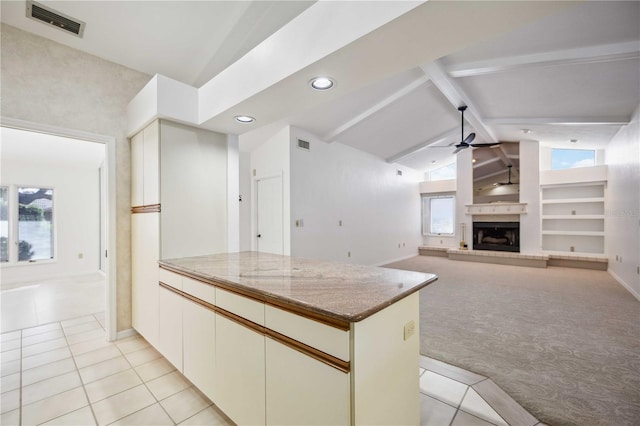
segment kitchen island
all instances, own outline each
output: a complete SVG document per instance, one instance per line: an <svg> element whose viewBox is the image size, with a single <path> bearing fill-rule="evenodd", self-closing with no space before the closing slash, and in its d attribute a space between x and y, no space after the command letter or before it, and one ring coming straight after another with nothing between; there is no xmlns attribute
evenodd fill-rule
<svg viewBox="0 0 640 426"><path fill-rule="evenodd" d="M321 261L254 252L241 252L163 260L158 263L158 350L237 424L420 424L418 371L419 349L419 290L438 278L431 274Z"/></svg>

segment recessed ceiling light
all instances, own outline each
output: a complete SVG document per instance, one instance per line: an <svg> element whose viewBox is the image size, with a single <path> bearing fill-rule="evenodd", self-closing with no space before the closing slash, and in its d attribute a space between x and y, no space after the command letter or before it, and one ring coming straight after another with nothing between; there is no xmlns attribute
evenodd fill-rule
<svg viewBox="0 0 640 426"><path fill-rule="evenodd" d="M240 115L236 116L234 118L237 122L245 124L254 122L255 120L255 118L250 116Z"/></svg>
<svg viewBox="0 0 640 426"><path fill-rule="evenodd" d="M472 163L476 163L477 160L474 158L472 158Z"/></svg>
<svg viewBox="0 0 640 426"><path fill-rule="evenodd" d="M576 143L579 141L576 139L571 139L570 142L572 143Z"/></svg>
<svg viewBox="0 0 640 426"><path fill-rule="evenodd" d="M312 79L311 79L309 83L312 88L316 90L322 91L327 90L333 87L335 83L334 84L334 80L328 77L316 77Z"/></svg>
<svg viewBox="0 0 640 426"><path fill-rule="evenodd" d="M436 163L436 160L432 160L431 163L434 164Z"/></svg>
<svg viewBox="0 0 640 426"><path fill-rule="evenodd" d="M522 129L522 131L524 134L528 134L532 132L531 129Z"/></svg>

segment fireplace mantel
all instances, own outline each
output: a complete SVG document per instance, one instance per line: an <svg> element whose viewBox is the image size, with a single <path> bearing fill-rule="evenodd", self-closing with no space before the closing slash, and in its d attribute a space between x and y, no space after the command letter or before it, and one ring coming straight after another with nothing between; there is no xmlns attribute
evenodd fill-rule
<svg viewBox="0 0 640 426"><path fill-rule="evenodd" d="M527 214L527 203L520 203L498 202L499 203L477 204L466 204L466 214L471 215L508 215Z"/></svg>

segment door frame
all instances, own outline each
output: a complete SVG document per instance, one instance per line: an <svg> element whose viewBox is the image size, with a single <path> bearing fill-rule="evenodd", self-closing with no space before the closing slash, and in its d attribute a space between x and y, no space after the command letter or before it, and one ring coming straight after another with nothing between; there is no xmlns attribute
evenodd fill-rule
<svg viewBox="0 0 640 426"><path fill-rule="evenodd" d="M280 178L281 187L282 205L282 253L286 255L285 246L285 227L288 223L285 221L284 178L284 173L279 172L255 176L254 175L252 182L252 204L253 208L252 217L252 251L258 251L258 241L257 237L258 227L258 182L262 180L274 178Z"/></svg>
<svg viewBox="0 0 640 426"><path fill-rule="evenodd" d="M117 339L116 260L116 169L116 138L114 137L39 123L7 117L0 116L0 126L10 128L71 138L91 142L104 144L106 148L104 163L107 178L104 184L106 191L105 203L103 207L106 219L106 243L107 253L100 253L101 258L105 265L106 296L105 317L105 325L107 340L112 341ZM100 229L101 235L104 230Z"/></svg>

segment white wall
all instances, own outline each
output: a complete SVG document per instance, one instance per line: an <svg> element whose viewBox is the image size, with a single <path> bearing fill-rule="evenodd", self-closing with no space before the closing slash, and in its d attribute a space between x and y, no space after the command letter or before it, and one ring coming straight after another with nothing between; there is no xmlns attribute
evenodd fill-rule
<svg viewBox="0 0 640 426"><path fill-rule="evenodd" d="M419 181L423 179L421 174L405 167L387 163L366 153L338 143L328 144L304 130L292 127L290 140L291 164L291 254L297 256L364 264L383 264L391 261L416 255L420 242L420 204ZM307 151L297 147L298 138L311 142L311 149ZM296 227L296 220L304 222L302 227ZM403 176L397 176L397 170L402 170Z"/></svg>
<svg viewBox="0 0 640 426"><path fill-rule="evenodd" d="M538 253L541 251L541 218L540 195L540 143L537 141L521 141L519 145L520 153L520 158L526 161L520 161L520 203L527 203L527 214L520 215L520 252L525 254Z"/></svg>
<svg viewBox="0 0 640 426"><path fill-rule="evenodd" d="M464 238L470 250L472 248L473 230L473 220L472 216L465 213L467 204L473 204L473 174L472 149L465 149L457 154L456 164L457 176L456 181L457 185L456 200L456 215L455 238L455 246L458 247L460 242L463 238L460 224L464 223L466 227Z"/></svg>
<svg viewBox="0 0 640 426"><path fill-rule="evenodd" d="M15 162L3 162L0 178L3 186L12 185L54 188L54 198L54 261L43 261L31 264L22 262L18 265L2 265L2 285L66 276L78 275L96 272L99 268L100 238L100 200L99 169L61 167L39 164L19 164Z"/></svg>
<svg viewBox="0 0 640 426"><path fill-rule="evenodd" d="M257 226L256 222L255 183L257 179L274 176L281 176L283 187L283 234L284 247L283 254L287 255L291 255L291 235L289 226L287 226L290 221L290 202L291 204L290 181L289 126L284 126L250 153L250 161L249 174L251 193L251 232L249 237L251 240L251 250L256 250L257 242L255 237ZM246 168L242 180L246 179ZM245 199L243 196L243 204Z"/></svg>
<svg viewBox="0 0 640 426"><path fill-rule="evenodd" d="M632 116L630 124L621 129L614 139L607 145L606 154L608 169L608 178L607 197L605 203L605 236L606 252L609 257L609 272L640 300L640 293L640 226L640 106Z"/></svg>
<svg viewBox="0 0 640 426"><path fill-rule="evenodd" d="M248 251L252 250L252 231L251 227L252 219L251 215L252 195L251 191L252 187L251 156L250 152L239 152L239 196L243 199L239 204L239 251Z"/></svg>

